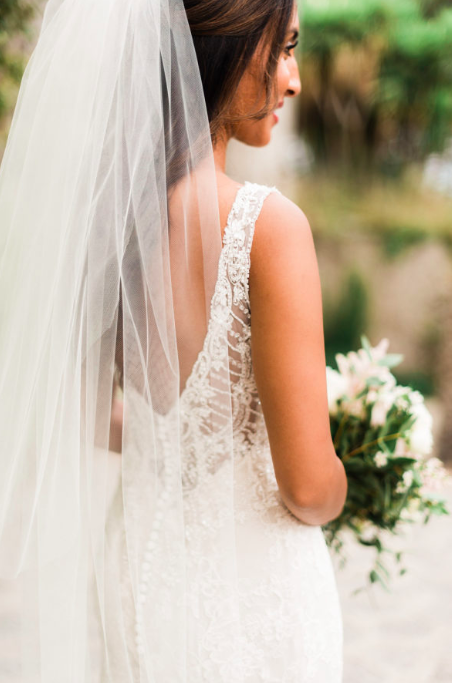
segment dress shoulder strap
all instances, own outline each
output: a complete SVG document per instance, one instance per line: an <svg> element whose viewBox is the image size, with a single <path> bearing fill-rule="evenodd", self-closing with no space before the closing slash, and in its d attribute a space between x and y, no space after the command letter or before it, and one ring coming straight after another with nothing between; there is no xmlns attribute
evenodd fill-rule
<svg viewBox="0 0 452 683"><path fill-rule="evenodd" d="M229 215L224 234L224 254L226 261L228 277L233 287L234 303L236 303L241 299L248 299L248 289L250 262L250 255L256 222L262 209L264 201L271 192L279 192L276 187L271 187L250 182L246 182L238 191Z"/></svg>

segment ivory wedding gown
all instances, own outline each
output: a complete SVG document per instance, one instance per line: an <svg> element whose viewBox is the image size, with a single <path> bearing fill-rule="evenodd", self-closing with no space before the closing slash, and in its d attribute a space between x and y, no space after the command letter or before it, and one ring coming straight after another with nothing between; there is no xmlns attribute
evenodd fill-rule
<svg viewBox="0 0 452 683"><path fill-rule="evenodd" d="M248 287L251 245L256 221L265 199L275 189L246 182L238 191L227 221L207 336L181 397L183 413L183 440L186 459L183 473L186 546L188 555L187 582L189 601L187 608L187 683L339 683L342 679L342 617L332 561L320 526L305 525L291 514L281 500L274 473L265 424L253 374L250 344L250 309ZM230 434L223 435L219 427L213 450L210 430L203 424L203 408L211 390L212 375L217 369L219 385L225 362L233 379L232 404L233 417L235 546L237 555L237 588L239 599L241 629L232 642L225 643L221 635L223 625L230 617L230 588L215 571L210 555L221 532L221 505L225 479L217 478L224 449L231 448ZM155 666L155 680L175 683L179 680L171 668L175 653L170 642L161 635ZM131 612L125 619L125 638L131 651L140 651L142 619L138 606L138 615ZM167 590L167 600L176 599L171 577L171 549L162 554L158 591ZM227 359L217 353L216 337L224 328L228 326L230 353ZM123 546L112 522L111 550L117 553L118 563L126 562ZM137 602L152 601L152 581L145 579L141 586ZM143 547L154 548L152 531L143 525ZM152 636L158 640L165 614L152 614L156 624ZM126 680L119 671L111 680ZM136 500L136 516L139 520L140 501ZM123 585L122 600L127 595L128 587ZM113 509L115 504L121 506L121 497L118 493Z"/></svg>

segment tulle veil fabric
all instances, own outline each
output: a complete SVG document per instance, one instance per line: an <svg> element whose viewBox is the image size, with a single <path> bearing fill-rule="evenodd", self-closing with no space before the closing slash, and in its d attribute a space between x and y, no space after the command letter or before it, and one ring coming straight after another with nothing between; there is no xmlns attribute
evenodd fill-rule
<svg viewBox="0 0 452 683"><path fill-rule="evenodd" d="M21 638L13 646L11 667L3 680L27 683L194 683L186 673L191 644L204 633L188 633L186 602L193 587L187 579L184 496L196 494L196 480L184 478L185 464L180 395L205 338L221 247L221 234L210 130L195 53L182 0L47 0L39 39L24 74L0 173L0 580L12 590L20 589ZM221 505L213 505L209 514L222 516L221 530L207 559L228 597L228 611L216 625L228 653L240 628L236 583L234 532L233 447L217 467L222 483ZM214 449L217 430L233 434L228 372L219 383L217 370L204 410L203 429ZM124 406L122 455L108 450L114 378L120 379ZM226 328L219 357L228 353ZM233 681L241 680L238 667Z"/></svg>

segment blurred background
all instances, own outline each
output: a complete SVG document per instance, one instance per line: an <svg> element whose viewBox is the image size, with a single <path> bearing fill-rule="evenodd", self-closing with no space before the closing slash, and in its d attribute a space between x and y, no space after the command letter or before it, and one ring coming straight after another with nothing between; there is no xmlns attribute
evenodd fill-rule
<svg viewBox="0 0 452 683"><path fill-rule="evenodd" d="M390 340L390 352L403 354L405 360L393 370L399 382L422 391L434 421L434 453L452 470L452 0L303 0L299 8L302 30L299 52L302 89L301 97L286 104L271 144L266 149L247 149L235 142L230 146L230 171L239 179L277 185L304 210L312 227L322 282L327 363L335 368L335 354L359 348L363 332L375 346L384 336ZM414 525L401 536L387 539L390 548L403 551L407 573L401 577L393 564L390 593L373 586L354 594L364 582L374 556L347 537L344 550L349 559L343 568L333 555L344 620L344 683L452 683L452 518L445 517ZM443 491L452 511L452 486Z"/></svg>
<svg viewBox="0 0 452 683"><path fill-rule="evenodd" d="M302 86L302 96L284 106L281 124L274 132L273 143L263 150L247 150L236 142L231 148L230 169L237 177L275 185L291 196L306 213L314 234L322 280L327 364L335 366L334 354L358 348L364 332L375 346L383 336L390 340L390 352L404 354L404 361L394 371L399 381L422 391L436 417L437 454L452 465L452 0L303 0L300 9L302 32L299 51Z"/></svg>
<svg viewBox="0 0 452 683"><path fill-rule="evenodd" d="M390 352L404 354L404 362L393 370L399 381L422 391L434 418L435 453L452 469L452 0L303 0L299 7L302 27L299 55L303 90L300 98L285 105L271 144L265 149L251 149L233 141L228 158L229 172L238 179L274 184L298 203L310 220L316 246L323 289L325 340L328 365L335 366L334 354L359 348L363 332L375 346L384 336L390 340ZM345 654L344 683L452 683L452 521L447 518L433 519L427 526L417 525L391 545L406 552L407 575L393 577L391 595L378 586L353 596L353 591L363 584L372 560L366 548L348 546L349 561L344 568L337 566L337 578L343 607ZM22 74L34 44L45 4L42 0L0 0L0 159L4 150ZM9 681L6 670L0 653L0 681ZM1 620L1 629L12 629L8 618ZM452 510L452 489L445 491ZM7 595L0 600L8 615Z"/></svg>

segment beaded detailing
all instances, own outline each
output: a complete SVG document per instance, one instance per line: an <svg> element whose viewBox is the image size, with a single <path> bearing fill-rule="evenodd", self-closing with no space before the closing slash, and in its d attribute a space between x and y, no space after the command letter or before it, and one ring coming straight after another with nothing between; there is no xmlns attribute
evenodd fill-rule
<svg viewBox="0 0 452 683"><path fill-rule="evenodd" d="M158 498L156 511L153 520L152 526L145 546L145 550L141 567L141 576L136 604L135 625L135 641L138 655L143 655L145 651L144 647L143 626L143 612L147 597L149 584L152 578L152 562L154 558L154 552L158 544L159 532L165 512L165 505L170 499L171 491L174 485L173 476L173 469L169 457L165 463L165 480L163 490Z"/></svg>

